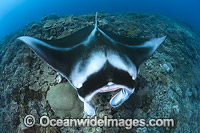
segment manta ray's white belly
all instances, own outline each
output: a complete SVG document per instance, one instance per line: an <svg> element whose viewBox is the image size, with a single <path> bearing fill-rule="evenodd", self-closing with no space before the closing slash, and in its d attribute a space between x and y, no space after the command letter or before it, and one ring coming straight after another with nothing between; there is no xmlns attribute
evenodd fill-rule
<svg viewBox="0 0 200 133"><path fill-rule="evenodd" d="M82 60L81 60L77 63L72 71L72 72L69 78L72 82L72 83L77 89L82 87L83 83L86 81L89 76L101 70L106 63L107 62L108 62L114 67L118 69L123 70L129 73L133 80L137 79L136 78L137 73L135 65L131 63L131 62L127 57L126 61L119 56L120 55L113 53L115 52L108 52L106 57L105 54L103 52L99 51L91 54L89 59L87 61L83 61L88 63L84 66L81 66L82 62Z"/></svg>

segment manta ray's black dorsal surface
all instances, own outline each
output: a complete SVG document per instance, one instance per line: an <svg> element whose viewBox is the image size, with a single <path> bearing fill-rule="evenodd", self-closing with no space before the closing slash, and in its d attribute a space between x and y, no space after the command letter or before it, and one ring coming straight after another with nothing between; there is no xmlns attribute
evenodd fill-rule
<svg viewBox="0 0 200 133"><path fill-rule="evenodd" d="M118 89L123 89L113 97L110 101L110 106L116 107L120 105L129 98L129 97L134 91L134 81L136 80L138 68L142 62L149 58L158 47L166 38L166 36L159 38L146 39L130 38L118 35L108 31L104 29L100 29L97 24L97 16L94 26L88 26L62 39L54 40L40 40L32 37L24 36L17 38L25 43L40 57L53 68L62 74L71 84L77 91L79 96L80 100L84 102L84 111L86 115L93 116L95 112L94 108L91 103L93 96L100 92L104 92L111 91Z"/></svg>

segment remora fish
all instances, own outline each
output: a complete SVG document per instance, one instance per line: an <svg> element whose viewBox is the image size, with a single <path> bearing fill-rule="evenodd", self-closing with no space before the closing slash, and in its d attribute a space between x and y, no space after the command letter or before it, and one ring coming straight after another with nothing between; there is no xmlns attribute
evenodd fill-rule
<svg viewBox="0 0 200 133"><path fill-rule="evenodd" d="M80 99L84 104L84 111L86 115L93 116L95 113L94 107L91 103L93 96L100 92L113 91L117 89L123 89L115 95L110 101L110 105L113 107L117 107L127 100L134 91L134 85L137 75L140 64L151 56L161 43L163 43L166 38L166 36L159 38L146 39L142 38L131 38L118 35L108 31L104 29L99 28L97 22L97 14L94 26L88 26L64 38L56 40L40 40L32 37L24 36L17 38L25 43L40 57L54 69L61 73L71 84L77 91Z"/></svg>

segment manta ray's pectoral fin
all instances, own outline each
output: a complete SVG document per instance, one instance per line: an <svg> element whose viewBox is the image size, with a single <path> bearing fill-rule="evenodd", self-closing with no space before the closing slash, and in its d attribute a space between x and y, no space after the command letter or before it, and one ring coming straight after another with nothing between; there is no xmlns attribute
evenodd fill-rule
<svg viewBox="0 0 200 133"><path fill-rule="evenodd" d="M136 66L139 67L140 64L151 56L154 52L160 45L160 44L164 42L167 36L166 36L159 38L150 38L152 39L146 38L132 38L118 35L114 33L108 31L104 29L100 29L105 33L105 35L109 37L118 48L118 49L120 52L124 52L125 56L126 54Z"/></svg>
<svg viewBox="0 0 200 133"><path fill-rule="evenodd" d="M20 40L27 44L32 50L48 64L53 68L58 71L62 73L62 74L66 74L68 68L63 68L66 67L66 62L62 61L66 58L67 54L68 56L71 55L60 48L53 46L45 42L35 38L27 36L23 36L18 38L18 40ZM67 66L69 66L70 64Z"/></svg>
<svg viewBox="0 0 200 133"><path fill-rule="evenodd" d="M160 44L164 42L166 38L166 36L160 38L156 38L148 39L149 40L144 39L144 42L138 45L124 45L125 49L125 50L128 54L129 58L133 61L136 66L139 67L141 63L149 58L155 51L160 45Z"/></svg>
<svg viewBox="0 0 200 133"><path fill-rule="evenodd" d="M75 62L77 61L78 57L81 53L83 48L82 48L85 40L86 40L91 33L93 29L93 27L92 26L88 26L66 37L61 39L51 40L41 40L31 37L27 36L23 36L18 38L17 39L24 42L25 43L40 57L48 64L53 68L62 74L67 78L69 73L70 73L74 63Z"/></svg>

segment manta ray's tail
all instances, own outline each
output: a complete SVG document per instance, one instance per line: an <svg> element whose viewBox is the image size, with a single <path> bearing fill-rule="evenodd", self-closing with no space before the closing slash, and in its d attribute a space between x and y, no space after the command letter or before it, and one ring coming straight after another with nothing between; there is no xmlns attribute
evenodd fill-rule
<svg viewBox="0 0 200 133"><path fill-rule="evenodd" d="M97 26L98 22L97 18L98 12L96 12L95 19L95 28L97 28L98 24Z"/></svg>

